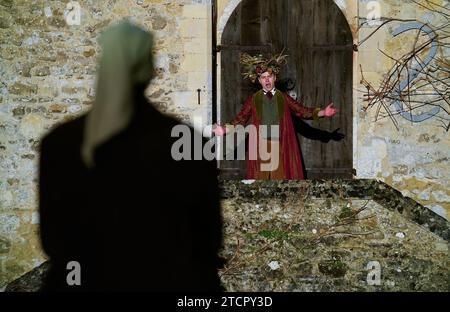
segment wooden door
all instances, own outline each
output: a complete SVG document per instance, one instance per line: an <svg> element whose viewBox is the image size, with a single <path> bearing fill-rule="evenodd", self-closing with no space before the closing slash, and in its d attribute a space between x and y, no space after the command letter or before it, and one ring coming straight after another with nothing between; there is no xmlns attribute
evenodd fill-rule
<svg viewBox="0 0 450 312"><path fill-rule="evenodd" d="M340 111L333 119L321 120L318 125L311 122L294 119L299 136L304 163L308 178L352 178L352 39L351 31L343 14L332 0L243 0L234 11L226 25L218 51L221 55L221 70L220 111L222 123L231 121L239 111L246 98L254 92L256 86L242 79L239 57L241 52L253 53L266 52L279 53L282 49L289 55L288 64L281 73L279 80L290 78L294 83L293 90L304 105L325 107L332 100ZM224 178L243 178L245 174L245 161L221 161L220 166ZM326 134L338 128L346 135L344 140L326 142Z"/></svg>

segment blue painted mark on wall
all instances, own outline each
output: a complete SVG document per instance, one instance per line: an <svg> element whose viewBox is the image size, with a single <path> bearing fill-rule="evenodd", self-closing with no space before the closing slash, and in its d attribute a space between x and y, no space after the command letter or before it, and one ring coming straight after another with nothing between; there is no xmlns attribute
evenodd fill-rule
<svg viewBox="0 0 450 312"><path fill-rule="evenodd" d="M393 33L393 38L405 32L412 30L419 30L427 34L431 40L431 48L428 54L424 60L417 66L413 68L409 71L408 77L401 81L399 86L398 93L400 98L401 93L408 85L411 82L418 77L419 74L433 59L436 56L438 48L438 44L435 33L430 27L425 24L418 22L413 22L409 23L403 24L396 29ZM431 118L439 113L441 107L434 107L427 112L417 115L412 114L412 112L408 112L403 109L403 105L400 100L396 100L394 103L398 113L404 118L412 122L421 122Z"/></svg>

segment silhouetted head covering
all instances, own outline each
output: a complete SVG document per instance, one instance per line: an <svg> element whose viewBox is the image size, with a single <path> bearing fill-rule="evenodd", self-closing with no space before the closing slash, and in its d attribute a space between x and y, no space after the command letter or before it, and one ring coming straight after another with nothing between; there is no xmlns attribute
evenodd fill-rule
<svg viewBox="0 0 450 312"><path fill-rule="evenodd" d="M92 110L87 116L84 131L84 135L81 150L82 161L91 168L95 165L94 154L96 148L107 141L115 135L127 128L134 113L135 106L133 102L135 98L134 91L138 90L143 92L153 76L154 72L152 52L153 43L152 34L126 21L124 21L107 29L101 36L99 40L102 49L102 53L97 74L96 91L96 96Z"/></svg>

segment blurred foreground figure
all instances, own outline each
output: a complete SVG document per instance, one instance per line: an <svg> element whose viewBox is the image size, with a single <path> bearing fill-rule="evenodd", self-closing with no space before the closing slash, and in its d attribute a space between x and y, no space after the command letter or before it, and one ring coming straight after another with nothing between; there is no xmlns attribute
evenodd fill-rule
<svg viewBox="0 0 450 312"><path fill-rule="evenodd" d="M204 160L174 161L171 155L171 147L176 138L171 138L171 131L177 122L161 114L146 101L143 93L154 73L152 58L152 35L128 22L121 22L104 33L100 39L102 54L97 79L96 98L92 111L83 117L58 127L43 139L40 169L40 209L42 246L50 258L52 266L43 290L52 291L138 290L143 291L221 291L217 271L221 265L217 253L222 241L218 188L215 163ZM72 260L80 264L79 273Z"/></svg>

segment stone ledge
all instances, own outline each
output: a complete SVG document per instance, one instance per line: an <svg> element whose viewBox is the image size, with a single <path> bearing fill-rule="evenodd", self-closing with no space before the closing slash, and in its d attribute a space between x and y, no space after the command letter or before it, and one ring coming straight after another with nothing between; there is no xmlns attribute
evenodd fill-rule
<svg viewBox="0 0 450 312"><path fill-rule="evenodd" d="M224 221L224 247L220 254L227 262L221 276L222 282L227 291L448 291L448 276L450 269L448 260L449 222L430 210L418 204L384 183L372 180L245 181L223 180L220 183ZM39 290L50 263L45 263L12 282L6 287L5 292L26 292ZM341 222L347 203L355 208L361 206L371 201L363 215L344 226L330 236L326 234L336 221ZM366 283L367 265L373 260L380 261L383 283L379 286L371 286ZM368 236L363 233L371 230Z"/></svg>
<svg viewBox="0 0 450 312"><path fill-rule="evenodd" d="M293 181L262 181L220 180L220 186L222 191L221 195L223 199L237 197L257 199L258 198L274 198L278 197L282 200L285 199L288 193L297 193L300 195L306 195L315 198L347 198L372 199L384 207L392 211L397 211L402 214L405 218L425 227L429 230L447 241L450 241L450 225L449 221L442 217L408 197L404 197L401 193L390 186L380 181L368 179L357 179L353 180L315 180Z"/></svg>

